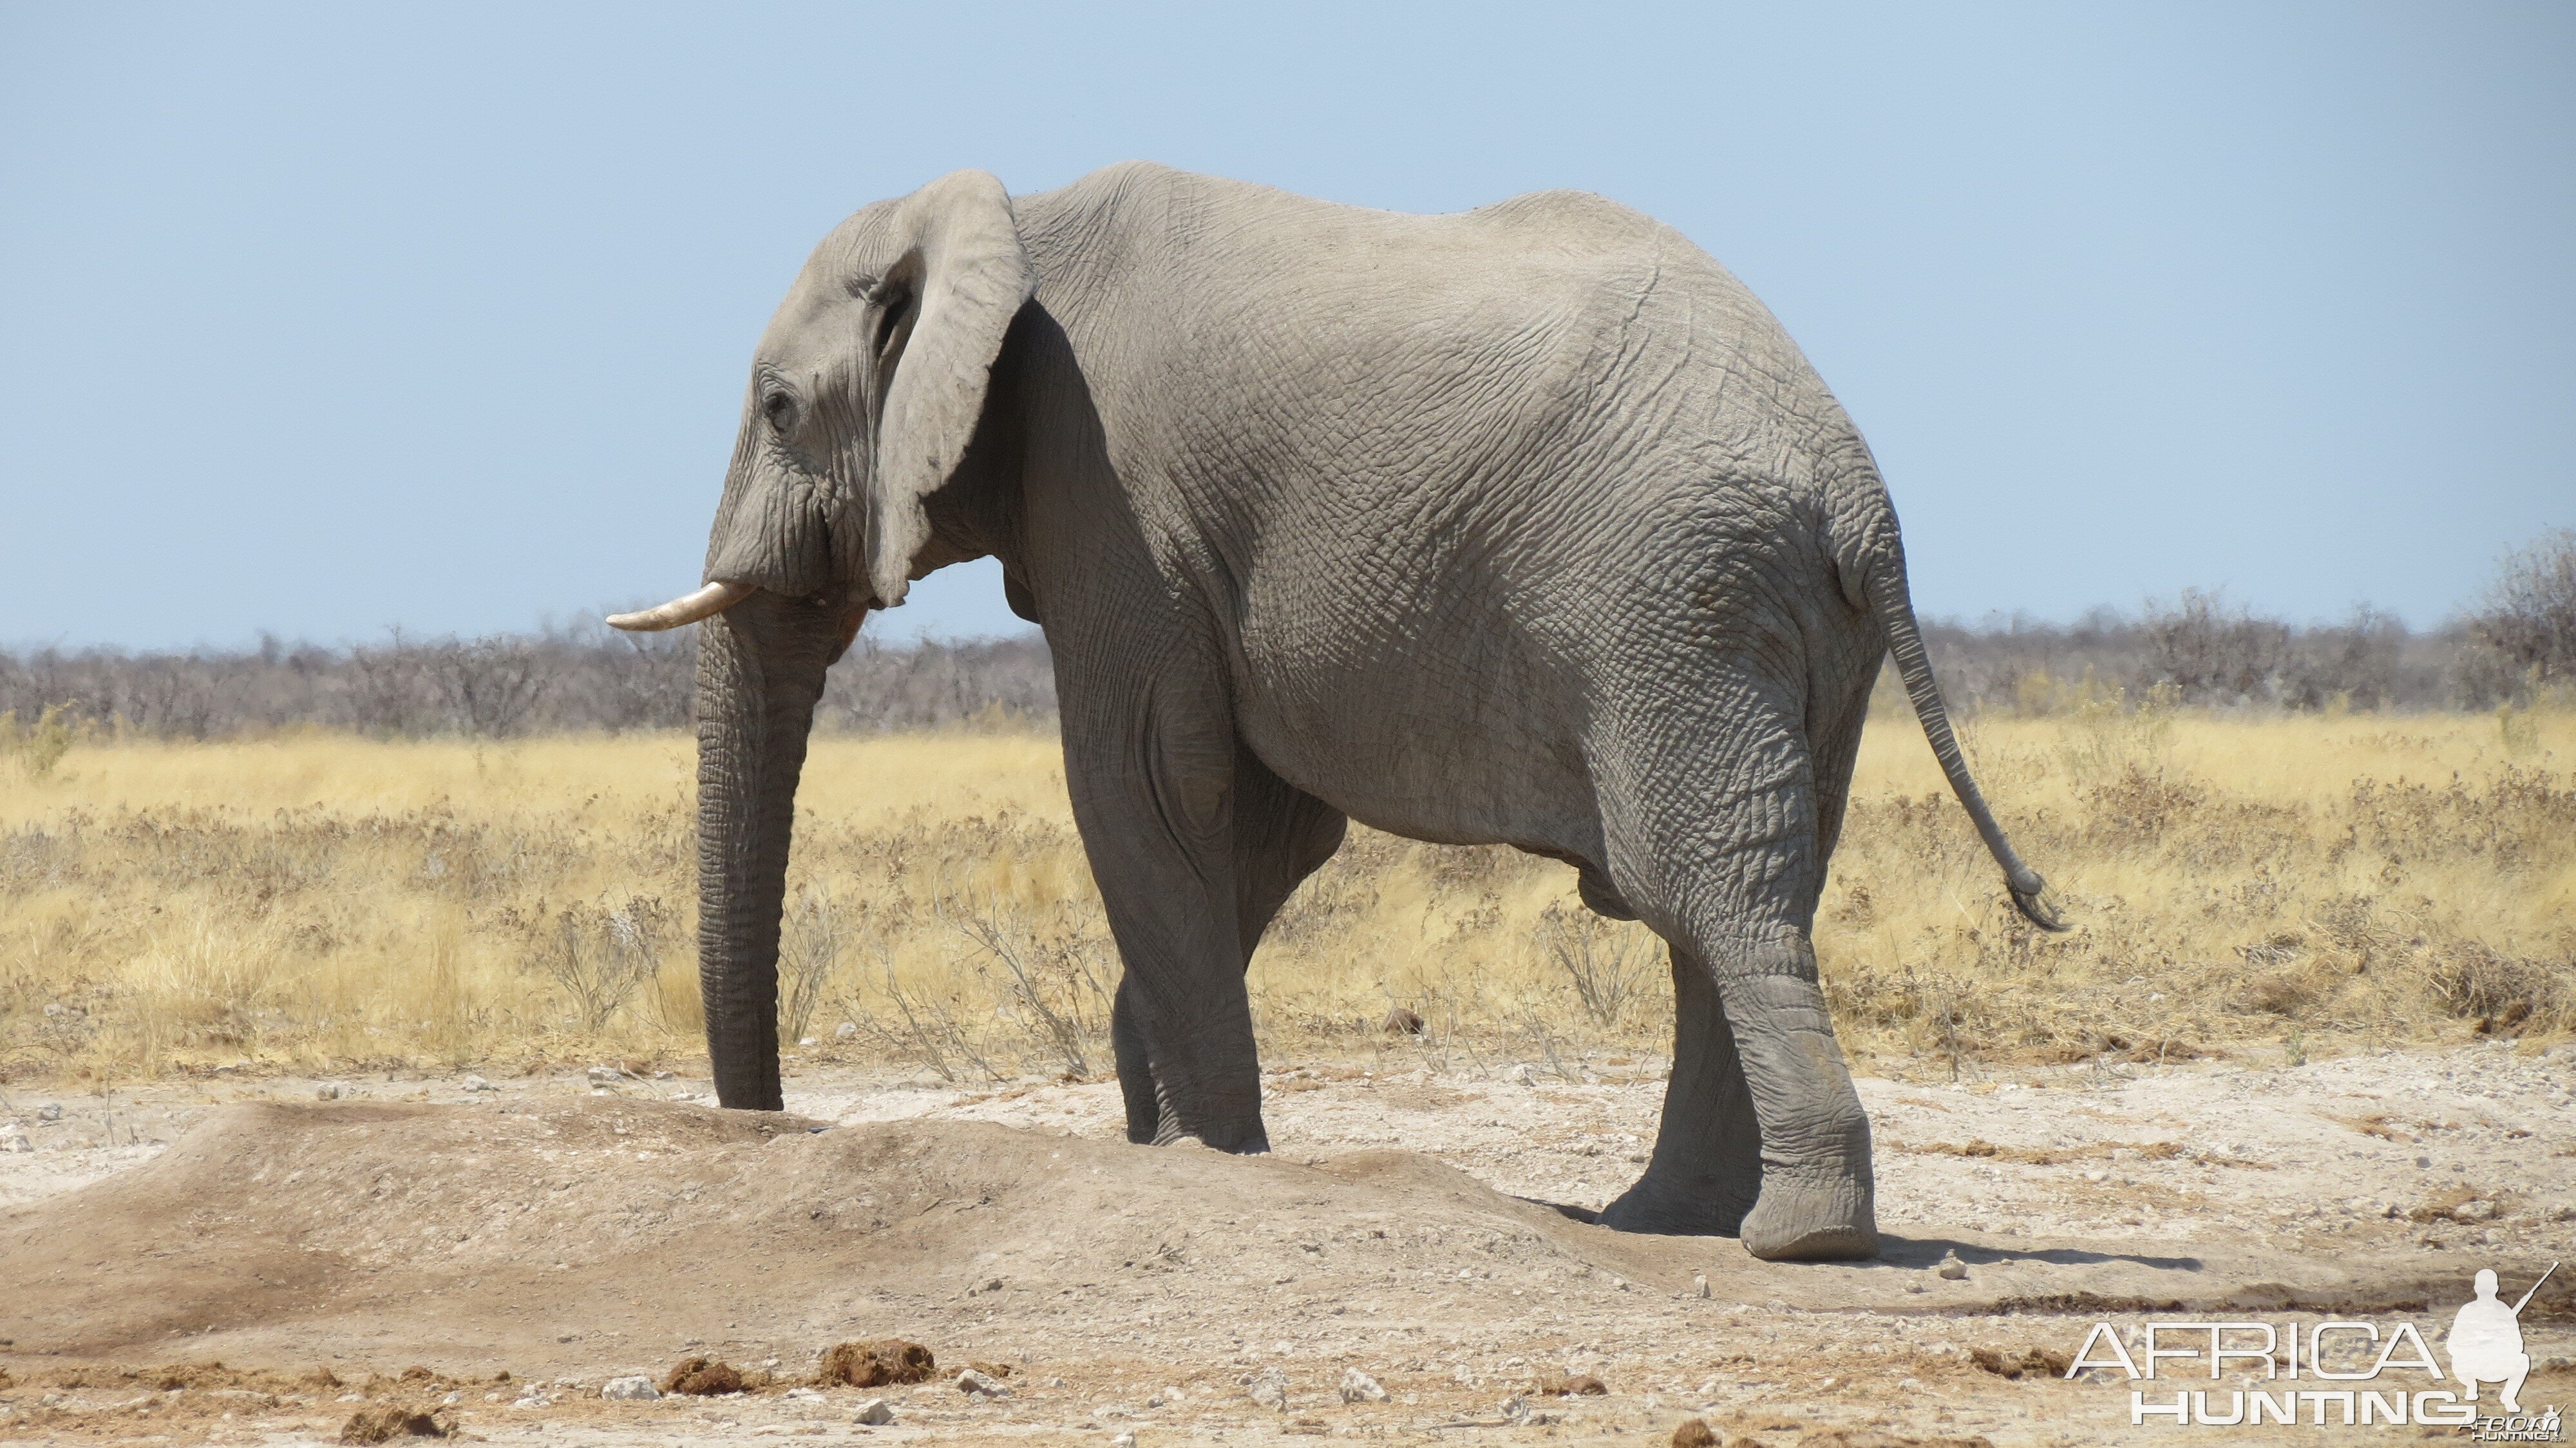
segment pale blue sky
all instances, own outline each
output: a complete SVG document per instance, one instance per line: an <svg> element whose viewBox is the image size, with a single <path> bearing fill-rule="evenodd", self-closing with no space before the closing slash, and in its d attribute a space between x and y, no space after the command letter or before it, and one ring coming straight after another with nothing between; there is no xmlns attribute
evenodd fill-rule
<svg viewBox="0 0 2576 1448"><path fill-rule="evenodd" d="M1892 483L1927 612L2061 617L2200 584L2301 619L2371 600L2428 625L2474 594L2499 549L2576 515L2576 7L2565 5L1419 6L1340 6L38 5L0 7L0 642L156 645L509 629L693 585L754 338L810 245L844 213L962 165L1031 191L1137 156L1383 208L1452 211L1549 185L1599 190L1677 224L1762 294L1858 418ZM988 565L925 584L890 633L1012 630Z"/></svg>

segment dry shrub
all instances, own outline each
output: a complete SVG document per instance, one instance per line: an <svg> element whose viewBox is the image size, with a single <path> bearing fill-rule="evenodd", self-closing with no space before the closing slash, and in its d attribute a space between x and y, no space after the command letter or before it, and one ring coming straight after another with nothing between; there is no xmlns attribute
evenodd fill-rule
<svg viewBox="0 0 2576 1448"><path fill-rule="evenodd" d="M2547 531L2526 547L2508 551L2470 623L2470 633L2491 693L2529 698L2576 681L2576 528Z"/></svg>
<svg viewBox="0 0 2576 1448"><path fill-rule="evenodd" d="M1623 1025L1633 1005L1648 992L1665 956L1659 941L1643 928L1602 919L1578 905L1549 904L1537 920L1537 945L1552 964L1566 976L1590 1021L1598 1027L1615 1028Z"/></svg>
<svg viewBox="0 0 2576 1448"><path fill-rule="evenodd" d="M2435 996L2452 1015L2476 1020L2478 1031L2537 1029L2557 1031L2576 1027L2576 956L2549 963L2511 957L2472 942L2452 945L2427 973Z"/></svg>
<svg viewBox="0 0 2576 1448"><path fill-rule="evenodd" d="M2067 1375L2072 1360L2062 1351L2044 1347L2030 1347L2018 1356L1991 1348L1976 1347L1970 1349L1970 1362L1983 1371L2015 1381L2026 1376L2061 1378Z"/></svg>

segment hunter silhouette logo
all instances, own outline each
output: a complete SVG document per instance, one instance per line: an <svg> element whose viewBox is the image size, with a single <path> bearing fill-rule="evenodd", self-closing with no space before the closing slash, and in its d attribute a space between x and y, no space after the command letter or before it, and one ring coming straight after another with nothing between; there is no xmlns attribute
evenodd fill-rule
<svg viewBox="0 0 2576 1448"><path fill-rule="evenodd" d="M2347 1320L2275 1324L2256 1321L2145 1322L2125 1335L2108 1321L2095 1323L2064 1374L2069 1378L2114 1368L2134 1383L2203 1378L2210 1388L2177 1392L2167 1401L2137 1386L2129 1392L2129 1423L2226 1427L2406 1425L2463 1428L2478 1442L2563 1442L2562 1418L2554 1406L2526 1415L2519 1398L2532 1366L2521 1331L2520 1316L2559 1266L2554 1262L2510 1305L2498 1297L2498 1273L2480 1269L2473 1278L2474 1297L2454 1314L2439 1356L2417 1323ZM2482 1416L2478 1398L2482 1384L2496 1384L2503 1416ZM2232 1372L2239 1386L2222 1390L2217 1384Z"/></svg>
<svg viewBox="0 0 2576 1448"><path fill-rule="evenodd" d="M2470 1402L2477 1401L2481 1382L2501 1383L2501 1404L2509 1414L2522 1411L2517 1397L2530 1369L2530 1358L2523 1348L2519 1315L2560 1264L2555 1263L2508 1309L2497 1297L2497 1273L2482 1268L2474 1278L2475 1299L2458 1310L2445 1341L2454 1376L2460 1380Z"/></svg>

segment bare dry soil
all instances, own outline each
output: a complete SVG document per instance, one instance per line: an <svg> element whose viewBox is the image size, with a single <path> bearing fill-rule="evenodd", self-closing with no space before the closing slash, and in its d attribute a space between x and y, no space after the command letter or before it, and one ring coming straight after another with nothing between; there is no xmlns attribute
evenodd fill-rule
<svg viewBox="0 0 2576 1448"><path fill-rule="evenodd" d="M1259 1443L1307 1435L1456 1443L1664 1443L1692 1416L1729 1444L2133 1442L2126 1380L1992 1371L2075 1351L2094 1320L2410 1318L2434 1341L2485 1266L2515 1295L2553 1259L2576 1257L2576 1051L2485 1046L2288 1066L2077 1069L1967 1085L1864 1081L1879 1143L1883 1257L1866 1264L1759 1264L1731 1241L1618 1235L1583 1220L1639 1171L1661 1098L1653 1062L1559 1078L1320 1065L1270 1076L1272 1156L1125 1145L1115 1085L1030 1083L979 1092L837 1072L796 1077L787 1114L716 1112L701 1082L568 1073L499 1082L414 1076L343 1083L225 1078L90 1095L0 1097L0 1161L0 1442L332 1443L354 1416L392 1406L488 1442L711 1443L783 1436L899 1443ZM2548 1285L2523 1319L2537 1373L2523 1401L2576 1407L2576 1269ZM814 1387L817 1357L835 1343L885 1337L930 1347L940 1371L909 1388ZM602 1384L697 1355L741 1369L750 1390L728 1397L604 1401ZM974 1362L1010 1395L960 1392L953 1374ZM1542 1382L1596 1376L1606 1394L1546 1397ZM871 1398L887 1399L891 1424L855 1421ZM1345 1401L1351 1369L1384 1388Z"/></svg>

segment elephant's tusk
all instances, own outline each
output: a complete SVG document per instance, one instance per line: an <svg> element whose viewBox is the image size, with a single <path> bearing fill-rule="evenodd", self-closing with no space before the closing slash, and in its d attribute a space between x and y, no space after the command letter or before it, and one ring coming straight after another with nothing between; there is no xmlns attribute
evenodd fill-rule
<svg viewBox="0 0 2576 1448"><path fill-rule="evenodd" d="M736 604L756 591L756 584L718 581L707 583L698 590L652 609L607 616L606 623L615 628L628 631L661 631L699 622Z"/></svg>

